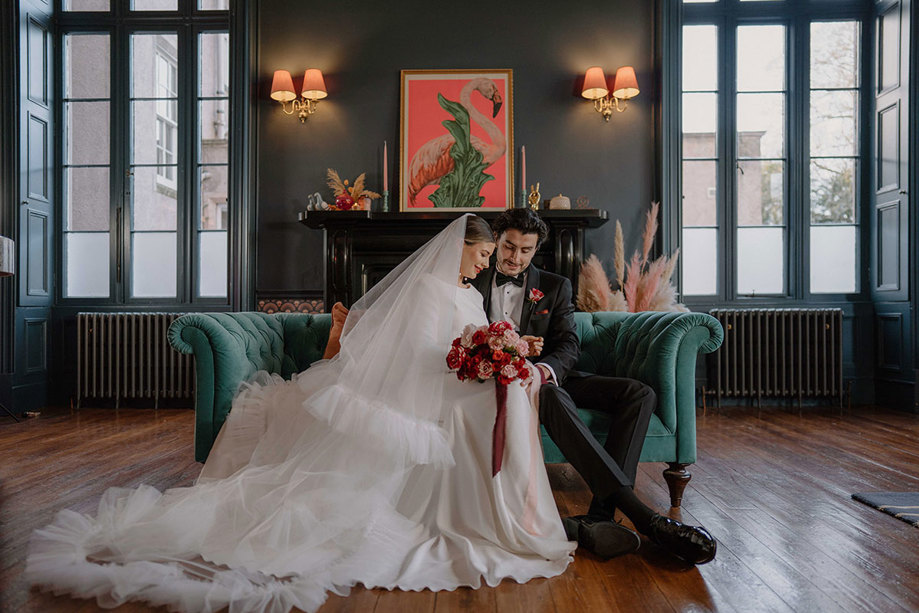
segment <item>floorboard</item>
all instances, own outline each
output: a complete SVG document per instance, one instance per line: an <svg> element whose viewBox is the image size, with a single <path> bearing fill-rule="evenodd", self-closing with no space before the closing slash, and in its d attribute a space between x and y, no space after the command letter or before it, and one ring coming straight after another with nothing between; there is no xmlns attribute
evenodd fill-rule
<svg viewBox="0 0 919 613"><path fill-rule="evenodd" d="M683 565L646 540L636 554L606 561L581 551L565 574L520 585L508 580L493 588L418 593L355 588L348 597L330 596L321 613L406 612L430 613L481 612L562 613L603 612L900 611L919 611L919 530L849 498L856 491L919 490L919 419L917 415L867 407L844 411L826 408L796 410L723 407L698 414L698 458L681 509L670 509L671 516L706 526L720 540L717 560L697 568ZM62 507L93 514L101 494L110 486L133 487L145 483L161 489L192 484L201 467L193 460L193 412L183 409L90 409L45 413L35 420L0 422L0 611L82 613L103 612L95 603L30 590L21 577L30 532L45 525ZM590 492L569 465L548 466L556 503L562 515L584 513L590 501ZM666 508L669 499L660 464L641 464L636 490L640 497L656 508ZM113 610L123 613L160 612L137 602Z"/></svg>

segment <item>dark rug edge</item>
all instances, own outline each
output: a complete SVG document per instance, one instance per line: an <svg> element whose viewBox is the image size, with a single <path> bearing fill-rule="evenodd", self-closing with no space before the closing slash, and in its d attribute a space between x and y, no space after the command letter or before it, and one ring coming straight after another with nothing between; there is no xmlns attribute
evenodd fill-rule
<svg viewBox="0 0 919 613"><path fill-rule="evenodd" d="M894 504L898 502L913 502L912 506L919 507L919 492L864 492L850 494L853 499L869 506L915 527L919 527L919 508L912 509L908 514L897 508L905 505Z"/></svg>

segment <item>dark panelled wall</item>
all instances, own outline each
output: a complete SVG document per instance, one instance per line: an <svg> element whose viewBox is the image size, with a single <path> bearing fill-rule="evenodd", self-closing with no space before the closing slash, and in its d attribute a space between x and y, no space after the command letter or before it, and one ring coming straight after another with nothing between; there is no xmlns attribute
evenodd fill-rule
<svg viewBox="0 0 919 613"><path fill-rule="evenodd" d="M400 69L512 68L514 81L514 145L526 145L528 182L540 181L544 199L561 192L571 197L587 196L591 207L604 209L624 224L627 251L636 248L645 212L655 191L653 112L657 98L653 57L654 1L637 0L534 3L529 1L483 2L479 0L458 3L354 1L315 3L263 0L259 4L258 158L257 292L322 291L322 233L299 225L296 214L305 209L308 194L319 190L328 201L332 195L325 185L325 170L330 167L351 178L367 171L369 188L381 190L381 150L384 139L390 143L391 185L399 186L394 160L398 154ZM576 91L577 76L596 63L610 73L623 64L635 66L641 92L624 113L615 113L608 125ZM297 81L310 66L323 70L329 95L305 125L282 113L280 105L268 98L273 70L288 69ZM613 221L589 234L588 248L608 264L612 257Z"/></svg>

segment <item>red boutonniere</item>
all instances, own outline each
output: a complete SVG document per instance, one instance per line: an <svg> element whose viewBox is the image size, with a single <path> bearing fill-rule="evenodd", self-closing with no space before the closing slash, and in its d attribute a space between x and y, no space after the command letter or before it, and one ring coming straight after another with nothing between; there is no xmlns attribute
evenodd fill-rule
<svg viewBox="0 0 919 613"><path fill-rule="evenodd" d="M529 294L528 299L531 303L535 304L544 297L544 293L540 291L540 290L536 288L532 288Z"/></svg>

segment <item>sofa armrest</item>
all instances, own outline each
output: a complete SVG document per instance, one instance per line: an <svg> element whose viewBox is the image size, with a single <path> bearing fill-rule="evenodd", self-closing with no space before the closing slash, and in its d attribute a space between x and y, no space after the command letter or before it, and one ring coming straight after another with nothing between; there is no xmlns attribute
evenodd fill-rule
<svg viewBox="0 0 919 613"><path fill-rule="evenodd" d="M695 461L695 369L698 352L709 353L716 350L723 342L723 330L719 322L709 315L700 313L643 312L630 314L618 313L593 313L593 325L601 328L606 351L598 359L598 373L638 379L652 386L659 398L656 413L665 427L677 434L677 454L679 462L691 463Z"/></svg>
<svg viewBox="0 0 919 613"><path fill-rule="evenodd" d="M194 354L196 379L195 404L196 417L195 432L195 457L200 463L204 461L231 405L232 400L241 382L248 380L256 371L280 372L284 355L284 339L281 320L278 316L261 313L194 313L181 316L172 323L168 331L168 341L178 352Z"/></svg>

